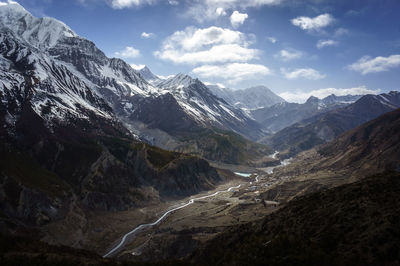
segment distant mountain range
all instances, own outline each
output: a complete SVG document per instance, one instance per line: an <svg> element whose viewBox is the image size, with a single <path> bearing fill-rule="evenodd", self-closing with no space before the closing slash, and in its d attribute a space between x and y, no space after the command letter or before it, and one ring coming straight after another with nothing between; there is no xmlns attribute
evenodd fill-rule
<svg viewBox="0 0 400 266"><path fill-rule="evenodd" d="M228 103L235 107L250 110L271 106L278 103L282 103L286 102L285 100L274 93L268 88L264 86L258 86L240 90L235 90L227 88L222 87L217 85L208 85L213 94L223 99Z"/></svg>
<svg viewBox="0 0 400 266"><path fill-rule="evenodd" d="M284 128L292 125L302 120L323 112L339 108L353 103L363 96L357 95L337 96L333 94L322 99L317 98L312 96L303 104L283 102L272 106L258 109L251 111L251 115L261 126L266 133L271 134L276 132Z"/></svg>
<svg viewBox="0 0 400 266"><path fill-rule="evenodd" d="M332 140L341 134L379 116L380 115L394 110L400 107L400 92L391 91L393 92L376 95L366 95L362 97L354 103L341 108L336 109L309 117L279 131L270 137L266 137L263 141L274 148L283 151L285 150L290 156L304 150L310 149L316 145L327 142Z"/></svg>

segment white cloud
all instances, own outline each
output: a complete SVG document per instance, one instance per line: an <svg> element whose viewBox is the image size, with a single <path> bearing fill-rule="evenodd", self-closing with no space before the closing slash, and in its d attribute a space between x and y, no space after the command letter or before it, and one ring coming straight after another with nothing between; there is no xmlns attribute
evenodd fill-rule
<svg viewBox="0 0 400 266"><path fill-rule="evenodd" d="M239 10L237 9L244 10L247 8L268 5L278 5L285 0L200 0L186 0L190 3L189 8L186 13L186 16L194 19L201 23L205 21L213 20L221 16L215 11L219 8L222 8L224 10Z"/></svg>
<svg viewBox="0 0 400 266"><path fill-rule="evenodd" d="M214 83L206 81L202 82L207 86L216 86L220 88L226 88L226 86L224 84L220 83Z"/></svg>
<svg viewBox="0 0 400 266"><path fill-rule="evenodd" d="M333 16L327 13L326 13L313 18L303 16L292 19L291 22L294 25L301 28L302 29L308 31L318 31L322 29L323 28L328 26L334 22L334 20Z"/></svg>
<svg viewBox="0 0 400 266"><path fill-rule="evenodd" d="M155 37L155 34L153 33L142 32L141 35L141 37L147 39Z"/></svg>
<svg viewBox="0 0 400 266"><path fill-rule="evenodd" d="M337 95L335 96L355 95L376 94L380 93L380 89L374 90L369 89L364 86L352 88L329 88L314 90L307 92L302 91L288 92L283 92L278 95L286 100L286 101L291 102L304 103L310 96L314 96L321 99L333 94Z"/></svg>
<svg viewBox="0 0 400 266"><path fill-rule="evenodd" d="M230 19L231 25L235 28L236 28L243 24L246 19L248 18L248 14L244 13L241 13L237 11L234 11L231 16Z"/></svg>
<svg viewBox="0 0 400 266"><path fill-rule="evenodd" d="M238 31L212 26L208 28L200 29L193 27L189 27L182 31L177 31L166 39L163 43L161 50L154 53L155 56L161 59L171 61L175 63L195 64L204 63L208 64L232 62L244 62L258 58L259 50L248 48L251 43L246 35Z"/></svg>
<svg viewBox="0 0 400 266"><path fill-rule="evenodd" d="M274 56L277 58L279 58L284 61L289 61L301 58L303 55L303 53L299 51L293 49L287 50L284 49L279 52L279 53Z"/></svg>
<svg viewBox="0 0 400 266"><path fill-rule="evenodd" d="M204 65L196 68L192 70L193 73L203 78L221 78L225 80L230 84L234 84L244 80L248 80L271 74L271 71L266 66L257 64L239 63L230 63L232 64L218 65Z"/></svg>
<svg viewBox="0 0 400 266"><path fill-rule="evenodd" d="M189 8L186 15L199 21L200 22L208 20L217 18L217 17L225 14L216 12L217 8L222 8L222 10L232 9L239 9L237 8L245 9L249 7L255 7L267 5L277 5L286 0L186 0L181 2L188 3ZM141 6L144 5L149 5L162 4L166 2L170 5L174 6L179 5L181 1L177 0L108 0L77 0L83 4L89 1L96 2L103 1L109 4L112 8L117 9L121 9Z"/></svg>
<svg viewBox="0 0 400 266"><path fill-rule="evenodd" d="M111 0L110 5L111 3L111 7L115 9L119 9L128 8L134 6L138 6L147 4L150 5L154 4L158 2L158 0Z"/></svg>
<svg viewBox="0 0 400 266"><path fill-rule="evenodd" d="M171 5L175 5L173 6L179 5L179 2L176 0L168 0L168 3Z"/></svg>
<svg viewBox="0 0 400 266"><path fill-rule="evenodd" d="M226 16L227 14L225 10L223 9L225 8L219 7L218 7L215 12L217 16Z"/></svg>
<svg viewBox="0 0 400 266"><path fill-rule="evenodd" d="M157 75L157 77L161 78L159 79L164 79L165 80L173 77L177 74L172 74L170 75L165 76L163 75Z"/></svg>
<svg viewBox="0 0 400 266"><path fill-rule="evenodd" d="M326 75L320 74L317 70L310 68L302 68L296 69L292 71L289 71L283 68L281 68L281 73L288 79L295 79L302 78L312 80L317 80L322 79L326 77Z"/></svg>
<svg viewBox="0 0 400 266"><path fill-rule="evenodd" d="M277 41L278 40L274 37L267 37L268 41L270 41L272 43L276 43Z"/></svg>
<svg viewBox="0 0 400 266"><path fill-rule="evenodd" d="M332 40L319 40L316 45L318 49L321 49L328 46L334 46L338 45L338 41Z"/></svg>
<svg viewBox="0 0 400 266"><path fill-rule="evenodd" d="M135 58L140 56L140 51L132 47L129 46L124 49L124 50L117 52L115 52L115 56L125 58Z"/></svg>
<svg viewBox="0 0 400 266"><path fill-rule="evenodd" d="M19 4L15 1L9 0L5 2L0 2L0 6L4 6L10 4Z"/></svg>
<svg viewBox="0 0 400 266"><path fill-rule="evenodd" d="M245 48L240 46L236 44L228 44L224 45L217 45L212 47L208 50L182 53L181 51L171 50L166 50L162 52L156 52L155 55L161 59L165 60L169 60L175 63L195 64L204 63L213 63L236 62L243 62L248 61L257 57L258 50Z"/></svg>
<svg viewBox="0 0 400 266"><path fill-rule="evenodd" d="M335 31L334 35L335 37L339 37L343 36L351 34L349 33L351 32L347 29L343 28L339 28Z"/></svg>
<svg viewBox="0 0 400 266"><path fill-rule="evenodd" d="M203 0L205 6L213 6L218 5L226 8L230 8L233 9L239 7L244 8L261 6L266 5L274 5L279 4L284 1L282 0Z"/></svg>
<svg viewBox="0 0 400 266"><path fill-rule="evenodd" d="M356 62L348 66L348 69L359 72L364 75L368 74L369 73L374 73L387 71L392 68L399 67L400 65L400 55L390 55L392 56L384 57L380 56L373 58L369 56L365 56L361 58Z"/></svg>
<svg viewBox="0 0 400 266"><path fill-rule="evenodd" d="M146 66L143 64L138 64L140 65L136 64L130 64L131 67L136 70L140 70L144 68Z"/></svg>

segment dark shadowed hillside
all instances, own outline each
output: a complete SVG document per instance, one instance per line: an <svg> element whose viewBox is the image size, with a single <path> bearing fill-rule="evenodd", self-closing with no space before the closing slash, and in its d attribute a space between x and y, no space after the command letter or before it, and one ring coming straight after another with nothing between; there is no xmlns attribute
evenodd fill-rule
<svg viewBox="0 0 400 266"><path fill-rule="evenodd" d="M196 265L398 265L400 261L400 220L398 214L400 210L400 174L391 172L367 178L359 182L304 196L291 201L287 206L257 223L253 223L231 228L217 237L196 253L192 260Z"/></svg>

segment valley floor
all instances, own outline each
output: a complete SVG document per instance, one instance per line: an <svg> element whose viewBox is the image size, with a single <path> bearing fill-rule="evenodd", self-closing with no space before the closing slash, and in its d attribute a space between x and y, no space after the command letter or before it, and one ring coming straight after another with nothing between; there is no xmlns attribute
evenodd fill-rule
<svg viewBox="0 0 400 266"><path fill-rule="evenodd" d="M72 210L65 220L50 224L44 227L45 236L42 240L48 243L58 245L60 244L90 250L99 254L131 260L148 260L174 258L181 258L191 253L199 244L212 238L229 226L255 221L278 209L280 204L272 199L265 200L260 196L272 187L282 182L282 178L273 177L262 171L249 167L230 165L223 165L225 169L252 174L248 177L237 175L229 181L218 186L214 190L201 193L184 199L167 201L128 211L107 213L77 213ZM154 223L167 212L176 208L156 224L145 228L127 236L121 244L121 240L124 235L143 224ZM177 243L182 243L182 237L186 239L185 251L168 250Z"/></svg>
<svg viewBox="0 0 400 266"><path fill-rule="evenodd" d="M92 223L97 223L94 228L101 228L102 232L93 234L93 239L89 242L102 243L95 250L104 254L124 258L130 260L147 260L175 258L184 257L194 251L198 245L212 238L229 226L255 221L280 208L278 202L271 199L267 200L262 197L263 193L283 181L285 179L273 177L259 170L251 169L251 176L232 181L219 186L215 190L205 193L201 193L182 200L170 202L137 210L110 215L105 215L92 219ZM121 237L143 223L153 223L167 211L182 206L186 206L172 212L155 225L129 235L121 247L109 254L110 250L121 244ZM169 250L177 244L181 247L176 250ZM187 204L193 199L193 204ZM182 241L187 244L182 246Z"/></svg>

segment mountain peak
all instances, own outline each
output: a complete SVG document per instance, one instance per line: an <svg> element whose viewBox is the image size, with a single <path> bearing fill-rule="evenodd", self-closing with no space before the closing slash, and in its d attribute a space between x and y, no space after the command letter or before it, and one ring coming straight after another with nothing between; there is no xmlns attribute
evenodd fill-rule
<svg viewBox="0 0 400 266"><path fill-rule="evenodd" d="M198 79L194 79L188 75L186 74L180 73L176 75L170 78L169 78L160 84L160 86L165 88L176 87L187 87L193 83Z"/></svg>
<svg viewBox="0 0 400 266"><path fill-rule="evenodd" d="M8 10L8 12L15 12L28 13L30 14L27 10L18 3L14 1L9 0L6 2L0 2L0 11L3 12L6 10Z"/></svg>
<svg viewBox="0 0 400 266"><path fill-rule="evenodd" d="M319 102L319 98L318 98L314 96L310 96L307 100L306 103L318 103Z"/></svg>
<svg viewBox="0 0 400 266"><path fill-rule="evenodd" d="M139 69L139 70L143 71L147 71L151 72L147 65L146 64L143 68Z"/></svg>
<svg viewBox="0 0 400 266"><path fill-rule="evenodd" d="M6 28L12 31L17 36L36 48L49 48L55 46L59 40L68 37L78 37L76 33L71 30L67 25L62 22L50 17L37 18L30 14L26 9L16 2L10 0L7 2L0 2L0 25L2 28Z"/></svg>
<svg viewBox="0 0 400 266"><path fill-rule="evenodd" d="M142 69L138 70L138 71L143 78L147 81L151 83L152 82L159 81L160 79L160 78L152 73L150 69L146 66L145 65Z"/></svg>
<svg viewBox="0 0 400 266"><path fill-rule="evenodd" d="M186 74L182 73L180 73L176 74L173 78L172 76L173 79L186 80L194 80L192 77Z"/></svg>

